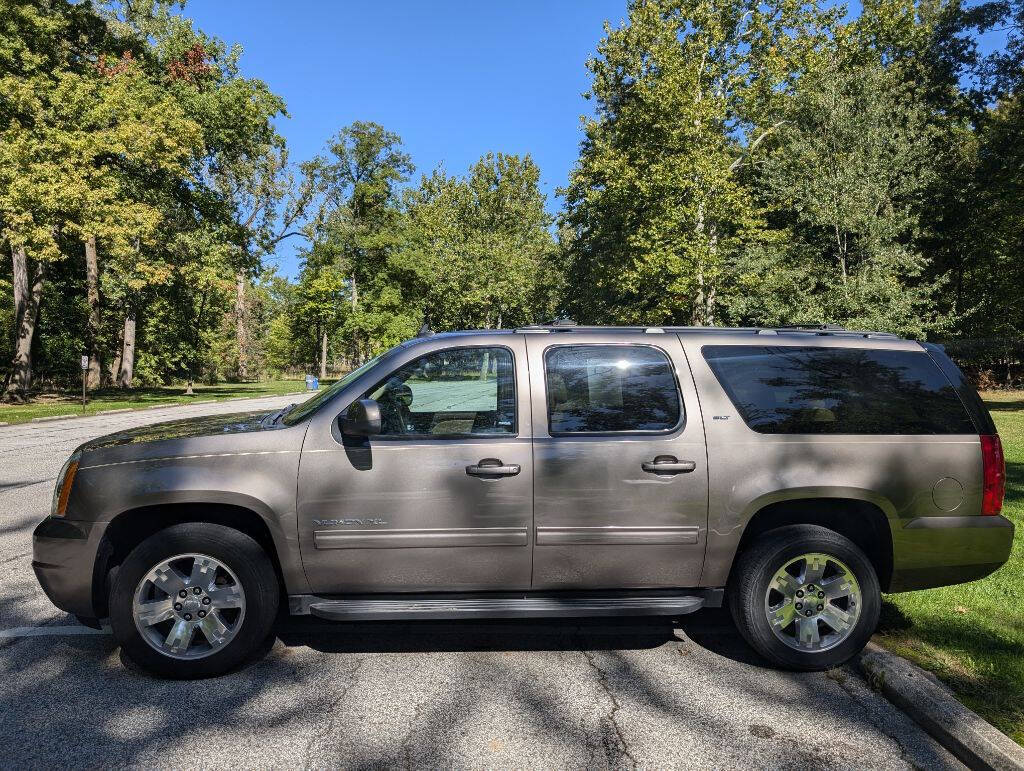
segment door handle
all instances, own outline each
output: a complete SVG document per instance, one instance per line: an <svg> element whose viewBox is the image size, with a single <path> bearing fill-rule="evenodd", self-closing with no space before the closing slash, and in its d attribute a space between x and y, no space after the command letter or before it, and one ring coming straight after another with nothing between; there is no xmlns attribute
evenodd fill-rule
<svg viewBox="0 0 1024 771"><path fill-rule="evenodd" d="M485 477L514 476L519 474L522 467L518 464L503 464L501 460L493 458L485 458L478 462L478 464L466 466L466 471L467 475Z"/></svg>
<svg viewBox="0 0 1024 771"><path fill-rule="evenodd" d="M696 466L695 461L690 460L678 461L674 456L662 455L655 458L653 462L642 462L642 470L645 472L659 474L668 474L689 473L695 470Z"/></svg>

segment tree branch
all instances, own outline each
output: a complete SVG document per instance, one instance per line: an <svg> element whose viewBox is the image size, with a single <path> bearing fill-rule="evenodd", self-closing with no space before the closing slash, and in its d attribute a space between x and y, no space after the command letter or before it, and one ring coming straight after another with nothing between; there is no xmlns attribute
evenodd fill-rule
<svg viewBox="0 0 1024 771"><path fill-rule="evenodd" d="M742 164L745 159L751 155L764 140L782 126L790 122L783 120L775 124L761 133L746 149L746 151L733 161L729 168L730 173L736 171Z"/></svg>

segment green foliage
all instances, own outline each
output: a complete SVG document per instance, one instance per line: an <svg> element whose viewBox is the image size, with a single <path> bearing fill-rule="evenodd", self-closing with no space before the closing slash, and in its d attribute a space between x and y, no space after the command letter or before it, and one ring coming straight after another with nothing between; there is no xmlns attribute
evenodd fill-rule
<svg viewBox="0 0 1024 771"><path fill-rule="evenodd" d="M489 153L472 166L465 178L450 177L439 170L421 179L420 187L406 195L406 242L397 260L412 275L421 302L423 317L436 329L512 327L551 318L556 300L545 293L544 281L550 277L556 247L550 232L551 218L545 211L545 199L539 188L539 170L530 157Z"/></svg>
<svg viewBox="0 0 1024 771"><path fill-rule="evenodd" d="M410 183L415 168L398 135L375 123L356 121L330 138L322 154L296 166L275 126L286 105L265 83L242 75L241 49L197 30L173 0L90 2L11 0L0 4L0 251L27 256L25 276L45 273L40 308L29 335L14 316L31 293L15 287L9 258L0 263L0 324L17 332L0 343L4 362L23 356L28 339L37 384L74 382L83 348L100 354L108 383L118 375L123 336L135 320L136 381L248 379L312 369L341 371L414 334L425 321L434 329L512 327L569 313L582 322L714 324L840 323L919 336L1012 340L1023 336L1024 246L1024 1L866 0L857 19L816 0L633 0L625 24L607 27L589 67L593 107L555 229L532 157L489 152L460 176L438 168ZM281 242L301 238L302 272L294 283L264 266ZM95 237L99 264L98 297L86 291L84 241ZM982 55L979 36L999 29L1006 44Z"/></svg>
<svg viewBox="0 0 1024 771"><path fill-rule="evenodd" d="M742 171L777 128L777 111L808 60L821 45L836 14L821 11L811 3L702 0L631 2L627 26L607 27L596 58L590 61L597 118L586 122L581 157L566 190L566 224L573 229L570 308L585 320L633 323L714 323L727 260L759 241L764 226Z"/></svg>
<svg viewBox="0 0 1024 771"><path fill-rule="evenodd" d="M938 319L933 305L934 283L921 279L928 260L916 247L922 203L937 174L924 107L902 92L900 81L879 64L849 65L836 56L804 74L798 90L785 107L785 124L780 128L776 148L757 171L755 183L770 221L780 227L771 245L743 253L734 263L736 286L727 299L731 317L753 324L812 323L825 319L856 328L891 330L920 337L949 325L949 319Z"/></svg>
<svg viewBox="0 0 1024 771"><path fill-rule="evenodd" d="M630 3L628 24L607 31L590 66L597 115L586 123L581 155L565 193L566 308L587 322L788 324L832 322L923 337L964 334L1020 336L1024 330L1018 301L1021 278L1021 112L1018 94L1022 69L1021 2L997 0L967 10L956 0L873 0L849 23L817 4L711 0L664 0ZM1006 50L983 58L977 52L977 35L1001 24L1011 27Z"/></svg>
<svg viewBox="0 0 1024 771"><path fill-rule="evenodd" d="M18 0L0 8L0 21L6 33L0 52L0 240L10 249L25 247L30 259L58 265L77 263L84 279L82 241L96 236L100 267L100 299L104 328L97 330L112 362L120 357L120 338L125 316L137 317L138 374L150 381L222 371L225 349L216 342L233 292L236 271L256 271L276 214L286 156L271 121L285 106L262 82L240 77L237 64L240 51L193 30L189 21L173 12L175 3L151 2L103 5ZM84 286L60 286L61 298L49 298L57 286L44 287L41 333L36 339L42 370L76 360L87 334L74 314L61 317L58 334L49 320L66 295L82 297ZM55 333L67 344L54 348L48 338ZM51 267L56 281L68 271Z"/></svg>

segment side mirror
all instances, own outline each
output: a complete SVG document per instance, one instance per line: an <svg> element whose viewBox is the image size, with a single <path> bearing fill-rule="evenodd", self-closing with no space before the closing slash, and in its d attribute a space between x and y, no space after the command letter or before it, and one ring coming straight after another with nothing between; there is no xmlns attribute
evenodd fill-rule
<svg viewBox="0 0 1024 771"><path fill-rule="evenodd" d="M381 413L379 404L374 399L360 399L350 405L345 415L340 420L342 433L349 436L364 437L381 434Z"/></svg>

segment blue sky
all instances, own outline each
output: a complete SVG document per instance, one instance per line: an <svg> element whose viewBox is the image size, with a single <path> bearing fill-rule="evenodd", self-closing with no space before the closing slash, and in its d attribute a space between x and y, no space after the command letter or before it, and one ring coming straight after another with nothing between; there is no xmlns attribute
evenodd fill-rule
<svg viewBox="0 0 1024 771"><path fill-rule="evenodd" d="M625 15L627 0L459 0L364 2L333 0L190 0L184 10L202 30L243 47L243 74L260 78L287 101L290 117L279 122L295 162L320 153L328 136L355 120L375 121L401 136L418 169L413 181L442 163L449 173L462 173L486 151L531 154L540 168L549 210L557 211L556 188L563 185L578 154L581 116L592 108L581 95L590 86L585 62L594 53L605 19L617 25ZM295 278L299 268L294 238L280 247L277 261L282 273ZM991 33L981 43L986 52L999 44L999 33ZM857 0L849 3L850 14L860 13Z"/></svg>
<svg viewBox="0 0 1024 771"><path fill-rule="evenodd" d="M417 168L417 177L441 163L450 173L461 173L488 150L531 155L540 167L549 210L556 211L555 189L564 184L578 153L580 116L591 109L581 95L589 86L585 62L594 52L606 18L616 24L625 16L625 0L474 2L371 2L235 0L190 0L184 11L203 31L244 47L243 74L260 78L287 101L290 117L279 124L296 162L318 154L329 136L353 120L373 120L400 135ZM281 272L294 277L299 269L293 243L282 248L278 256Z"/></svg>

